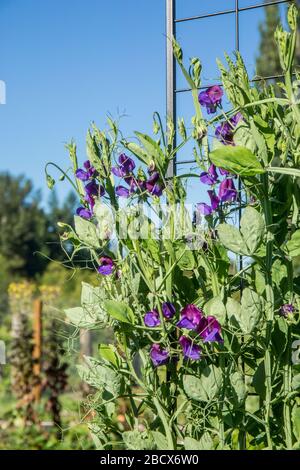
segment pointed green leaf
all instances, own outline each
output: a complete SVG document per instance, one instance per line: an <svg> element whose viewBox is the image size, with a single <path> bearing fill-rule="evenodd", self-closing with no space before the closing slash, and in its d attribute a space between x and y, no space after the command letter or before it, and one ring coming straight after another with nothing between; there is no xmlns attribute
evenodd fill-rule
<svg viewBox="0 0 300 470"><path fill-rule="evenodd" d="M212 365L209 365L203 370L200 378L192 375L187 375L183 377L183 385L185 392L189 398L198 401L209 401L215 398L218 394L220 390L222 382L222 373L220 369Z"/></svg>
<svg viewBox="0 0 300 470"><path fill-rule="evenodd" d="M78 216L74 216L75 231L81 241L85 244L94 248L100 248L99 240L98 237L96 227L93 223Z"/></svg>
<svg viewBox="0 0 300 470"><path fill-rule="evenodd" d="M257 210L250 206L248 206L244 211L240 222L241 228L241 233L244 240L247 246L249 254L254 254L260 245L262 241L265 231L265 224L263 218Z"/></svg>
<svg viewBox="0 0 300 470"><path fill-rule="evenodd" d="M229 224L223 223L218 226L218 235L221 242L227 249L235 253L246 255L248 254L248 248L240 232L237 228Z"/></svg>
<svg viewBox="0 0 300 470"><path fill-rule="evenodd" d="M126 304L125 303L112 300L105 300L104 303L104 307L106 310L109 316L121 322L130 324L134 323L134 315L132 309Z"/></svg>
<svg viewBox="0 0 300 470"><path fill-rule="evenodd" d="M243 147L233 146L223 146L223 148L219 148L211 152L209 156L212 163L213 163L218 167L220 167L234 174L247 177L248 176L253 176L264 173L265 171L255 155L248 149Z"/></svg>

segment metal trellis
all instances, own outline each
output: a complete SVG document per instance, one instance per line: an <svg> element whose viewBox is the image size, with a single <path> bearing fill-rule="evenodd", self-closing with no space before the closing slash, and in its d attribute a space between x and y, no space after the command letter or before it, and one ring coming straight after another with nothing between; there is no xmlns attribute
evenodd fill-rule
<svg viewBox="0 0 300 470"><path fill-rule="evenodd" d="M240 24L239 26L240 13L250 11L256 9L268 8L270 6L291 3L291 0L277 0L241 7L239 4L240 0L235 0L235 7L231 9L226 9L217 12L179 18L176 17L176 10L177 0L166 0L166 73L166 115L171 118L175 124L177 120L176 110L177 106L177 94L191 91L189 88L177 88L176 83L176 65L172 48L172 37L176 38L176 27L177 23L196 21L214 17L218 17L226 15L235 15L235 49L240 51ZM186 160L178 162L175 157L173 162L170 166L168 176L176 175L176 169L178 165L190 164L195 163L195 160ZM283 75L271 75L266 77L255 78L251 80L253 82L263 80L280 79ZM213 83L200 87L199 89L205 89L212 85L215 85L219 83ZM176 130L175 132L175 143L176 141Z"/></svg>

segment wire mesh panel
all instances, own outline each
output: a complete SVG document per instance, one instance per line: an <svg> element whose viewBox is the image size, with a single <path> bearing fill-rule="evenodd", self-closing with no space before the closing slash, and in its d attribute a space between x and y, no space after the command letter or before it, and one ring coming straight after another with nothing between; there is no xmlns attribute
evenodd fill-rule
<svg viewBox="0 0 300 470"><path fill-rule="evenodd" d="M214 59L225 51L229 52L233 50L241 51L253 81L280 78L280 74L267 73L262 77L256 77L254 58L249 58L249 49L244 46L250 42L255 44L254 40L259 30L254 27L257 20L262 21L262 14L264 9L275 5L281 7L288 5L292 0L276 0L272 1L250 0L216 0L212 2L206 1L196 2L192 0L166 0L167 43L167 113L176 123L177 115L181 116L188 112L188 105L181 106L177 114L177 109L184 100L181 95L190 91L178 70L173 57L172 44L170 39L174 36L180 43L186 55L190 57L201 56L201 50L209 48L209 54L202 62L203 67L202 88L218 83L218 71ZM180 165L193 163L189 158L183 158L179 155L170 170L175 175ZM217 35L220 46L215 41Z"/></svg>

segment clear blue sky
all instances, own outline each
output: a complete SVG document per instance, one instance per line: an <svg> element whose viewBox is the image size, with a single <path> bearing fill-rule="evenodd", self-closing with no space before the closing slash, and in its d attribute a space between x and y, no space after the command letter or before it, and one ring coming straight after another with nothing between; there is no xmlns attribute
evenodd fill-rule
<svg viewBox="0 0 300 470"><path fill-rule="evenodd" d="M114 116L126 114L122 121L122 128L125 136L131 136L135 128L150 133L152 112L157 110L165 114L165 0L0 0L0 79L7 83L7 104L0 106L0 171L9 171L15 175L24 173L33 180L36 188L41 188L45 201L49 195L44 180L43 168L47 161L52 160L63 166L68 164L64 143L73 138L77 141L80 158L84 159L84 139L89 123L93 120L102 127L108 111ZM178 28L178 37L183 46L186 56L199 55L204 67L203 77L209 82L218 77L214 58L234 49L234 18L229 16L181 24ZM258 23L263 17L263 11L255 10L246 15L241 14L241 48L251 72L255 70L255 58L259 38ZM213 11L233 7L234 0L178 0L178 17ZM181 96L178 104L179 112L186 116L190 115L190 96ZM256 0L240 0L242 6L261 2ZM58 192L62 197L66 191L62 187ZM179 78L178 87L185 83Z"/></svg>

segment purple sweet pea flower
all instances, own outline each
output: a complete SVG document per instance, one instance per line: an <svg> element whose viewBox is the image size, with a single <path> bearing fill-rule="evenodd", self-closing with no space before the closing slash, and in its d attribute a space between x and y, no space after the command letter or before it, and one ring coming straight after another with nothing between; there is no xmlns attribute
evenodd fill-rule
<svg viewBox="0 0 300 470"><path fill-rule="evenodd" d="M210 86L207 90L200 92L200 93L198 97L199 102L201 105L206 107L208 115L209 114L211 114L215 112L217 108L217 106L221 104L221 100L223 95L223 92L220 86L216 85L211 87Z"/></svg>
<svg viewBox="0 0 300 470"><path fill-rule="evenodd" d="M120 166L126 174L131 173L132 173L135 168L135 164L134 160L124 154L121 154L119 157L119 162Z"/></svg>
<svg viewBox="0 0 300 470"><path fill-rule="evenodd" d="M186 336L182 336L179 338L179 342L183 350L183 355L185 359L199 360L201 355L201 349L199 345L194 344L192 340Z"/></svg>
<svg viewBox="0 0 300 470"><path fill-rule="evenodd" d="M125 154L124 153L119 156L118 160L119 164L117 167L112 167L112 172L115 176L119 177L123 177L133 172L134 168L135 168L135 164L134 160L129 157Z"/></svg>
<svg viewBox="0 0 300 470"><path fill-rule="evenodd" d="M213 211L212 210L211 206L205 203L198 203L196 206L197 209L199 213L205 216L211 215Z"/></svg>
<svg viewBox="0 0 300 470"><path fill-rule="evenodd" d="M162 311L163 315L166 319L170 319L175 315L176 311L176 310L173 304L169 302L164 302L162 305Z"/></svg>
<svg viewBox="0 0 300 470"><path fill-rule="evenodd" d="M201 214L205 216L211 215L218 207L220 201L218 197L215 193L215 191L209 190L208 193L209 196L211 201L211 205L209 205L205 203L198 203L196 206L196 208L200 213Z"/></svg>
<svg viewBox="0 0 300 470"><path fill-rule="evenodd" d="M158 344L153 344L150 351L150 356L153 363L155 367L163 365L167 363L169 359L169 354L167 350L161 349L160 345Z"/></svg>
<svg viewBox="0 0 300 470"><path fill-rule="evenodd" d="M233 116L230 120L230 121L233 125L234 127L237 126L238 123L243 119L243 115L239 112Z"/></svg>
<svg viewBox="0 0 300 470"><path fill-rule="evenodd" d="M84 207L78 207L76 211L76 214L82 218L88 220L90 220L92 217L92 211Z"/></svg>
<svg viewBox="0 0 300 470"><path fill-rule="evenodd" d="M119 167L112 167L111 170L114 175L118 177L123 177L124 175L124 174L121 168Z"/></svg>
<svg viewBox="0 0 300 470"><path fill-rule="evenodd" d="M150 177L145 183L145 187L149 193L155 196L161 196L162 193L162 189L158 181L160 177L159 173L157 172L153 172L153 173Z"/></svg>
<svg viewBox="0 0 300 470"><path fill-rule="evenodd" d="M294 313L295 309L295 307L291 304L285 304L281 306L280 310L280 314L285 317L288 317L288 315Z"/></svg>
<svg viewBox="0 0 300 470"><path fill-rule="evenodd" d="M200 175L200 181L205 184L212 185L216 183L218 179L218 175L217 174L215 165L211 164L207 172L202 172Z"/></svg>
<svg viewBox="0 0 300 470"><path fill-rule="evenodd" d="M85 190L86 194L88 197L95 196L103 196L105 192L105 190L103 186L98 184L94 181L90 181L85 187Z"/></svg>
<svg viewBox="0 0 300 470"><path fill-rule="evenodd" d="M197 330L204 343L209 342L219 342L219 343L223 342L223 340L220 334L221 330L221 326L217 320L214 316L209 316L207 317L202 317L202 318Z"/></svg>
<svg viewBox="0 0 300 470"><path fill-rule="evenodd" d="M114 262L110 257L104 256L100 258L99 262L99 266L97 269L98 272L103 275L111 275L114 269Z"/></svg>
<svg viewBox="0 0 300 470"><path fill-rule="evenodd" d="M236 200L237 198L237 192L232 178L225 178L221 183L219 187L219 191L218 193L219 199L223 202L231 202Z"/></svg>
<svg viewBox="0 0 300 470"><path fill-rule="evenodd" d="M158 311L155 308L154 310L147 312L144 317L144 322L146 326L151 327L155 327L161 324Z"/></svg>
<svg viewBox="0 0 300 470"><path fill-rule="evenodd" d="M221 175L226 176L230 175L230 172L222 168L218 168Z"/></svg>
<svg viewBox="0 0 300 470"><path fill-rule="evenodd" d="M120 197L128 198L129 197L131 192L130 191L129 189L124 187L125 186L118 185L115 190L116 194Z"/></svg>
<svg viewBox="0 0 300 470"><path fill-rule="evenodd" d="M215 191L209 190L207 191L211 201L211 205L212 211L214 211L218 208L220 201L219 197L215 194Z"/></svg>
<svg viewBox="0 0 300 470"><path fill-rule="evenodd" d="M181 313L180 320L177 324L178 327L183 328L189 329L196 330L203 316L203 312L199 309L193 304L188 304L187 306L182 309Z"/></svg>
<svg viewBox="0 0 300 470"><path fill-rule="evenodd" d="M234 145L233 139L234 135L234 129L237 125L243 118L242 113L238 113L235 115L227 121L222 123L218 126L216 127L215 134L218 139L225 145Z"/></svg>
<svg viewBox="0 0 300 470"><path fill-rule="evenodd" d="M92 178L98 175L96 170L91 164L89 160L88 160L83 163L84 169L79 168L75 173L75 175L79 180L83 181L87 181Z"/></svg>

